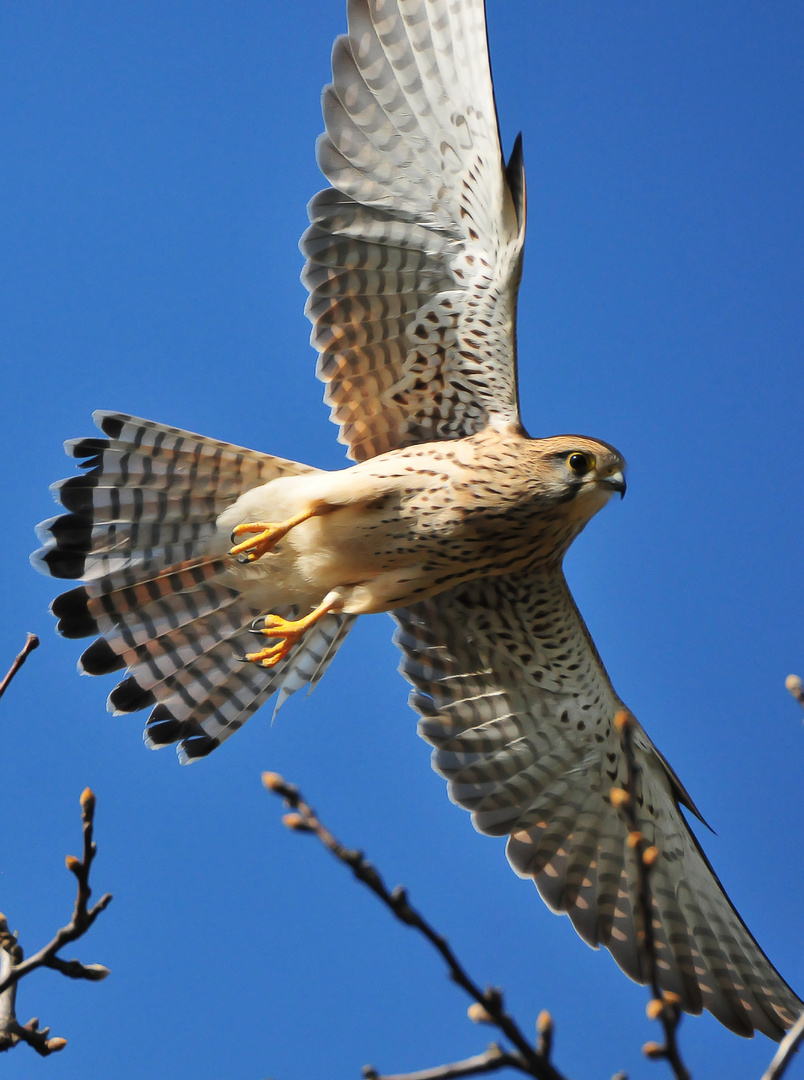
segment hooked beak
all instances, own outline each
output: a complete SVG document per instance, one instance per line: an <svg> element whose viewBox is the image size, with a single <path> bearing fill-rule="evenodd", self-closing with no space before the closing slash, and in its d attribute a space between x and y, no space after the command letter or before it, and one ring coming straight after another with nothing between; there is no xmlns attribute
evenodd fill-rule
<svg viewBox="0 0 804 1080"><path fill-rule="evenodd" d="M611 490L620 494L621 499L624 497L627 487L623 471L618 470L606 476L601 478L599 482L610 488Z"/></svg>

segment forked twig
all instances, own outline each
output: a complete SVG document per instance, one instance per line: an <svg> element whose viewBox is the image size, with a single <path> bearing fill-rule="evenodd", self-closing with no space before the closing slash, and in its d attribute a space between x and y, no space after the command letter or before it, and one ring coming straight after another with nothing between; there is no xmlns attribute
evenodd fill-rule
<svg viewBox="0 0 804 1080"><path fill-rule="evenodd" d="M72 918L67 925L59 929L51 941L28 959L23 959L23 952L15 936L9 930L5 916L0 913L0 1051L9 1049L23 1040L44 1057L66 1046L66 1038L49 1038L49 1028L39 1029L37 1018L22 1026L17 1022L15 1012L15 998L17 985L22 978L41 967L48 967L69 977L97 981L106 977L110 971L101 964L85 964L77 960L66 960L57 954L67 944L83 936L112 899L111 894L104 894L93 907L88 906L91 893L89 874L96 852L93 836L95 796L88 787L81 796L83 835L83 851L81 859L69 854L66 859L67 868L77 877L77 891Z"/></svg>
<svg viewBox="0 0 804 1080"><path fill-rule="evenodd" d="M652 998L647 1007L648 1018L659 1020L664 1030L664 1043L648 1042L643 1047L643 1054L652 1059L663 1059L668 1062L677 1080L690 1080L690 1074L682 1060L676 1034L681 1021L680 1000L676 994L662 990L659 986L655 959L656 951L649 878L651 868L660 854L659 849L648 842L639 830L635 809L636 780L639 769L633 749L633 733L634 719L630 712L624 709L617 712L614 721L615 729L619 732L626 769L626 787L611 789L611 803L623 814L629 829L628 846L636 852L637 902L642 920L641 934L637 927L639 949L644 965L646 980L651 989Z"/></svg>
<svg viewBox="0 0 804 1080"><path fill-rule="evenodd" d="M537 1024L539 1038L535 1045L529 1042L513 1019L505 1010L501 991L496 988L481 989L468 974L443 936L437 932L409 902L406 890L401 887L389 890L375 868L360 851L346 848L323 824L297 788L275 773L263 773L263 782L266 788L281 797L292 812L284 815L282 823L295 831L314 834L324 846L382 901L399 921L418 930L442 956L448 968L450 976L476 1003L469 1010L470 1017L477 1022L491 1023L499 1029L516 1049L507 1050L493 1043L481 1055L415 1073L380 1075L370 1066L363 1070L367 1080L447 1080L493 1072L508 1067L541 1080L566 1080L550 1061L553 1025L549 1013L542 1013Z"/></svg>

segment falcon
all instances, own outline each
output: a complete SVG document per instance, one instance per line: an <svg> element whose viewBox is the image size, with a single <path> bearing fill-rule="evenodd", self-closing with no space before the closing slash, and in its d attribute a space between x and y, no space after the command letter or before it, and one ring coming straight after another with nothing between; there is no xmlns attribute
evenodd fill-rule
<svg viewBox="0 0 804 1080"><path fill-rule="evenodd" d="M35 566L54 577L83 581L51 605L64 637L96 637L80 658L83 673L126 672L108 699L115 714L149 708L144 740L149 747L177 744L181 762L195 761L222 743L274 694L277 708L293 692L320 679L359 614L391 611L421 735L434 747L433 764L481 833L507 837L507 855L516 874L533 880L550 909L567 914L587 944L607 947L628 977L647 982L635 831L655 850L649 889L657 982L693 1014L707 1009L733 1032L781 1037L804 1007L760 949L725 894L681 811L697 811L673 770L633 720L631 772L615 719L624 711L568 589L561 562L573 539L614 494L625 494L624 459L610 444L577 435L530 439L518 410L515 319L525 231L525 179L519 138L507 163L502 158L488 55L483 0L348 0L348 33L333 45L333 81L323 92L324 133L318 143L318 162L330 185L309 203L310 226L301 240L312 338L332 417L355 465L333 473L118 413L95 413L100 435L65 444L84 470L53 487L65 513L42 524ZM629 821L611 790L632 795Z"/></svg>

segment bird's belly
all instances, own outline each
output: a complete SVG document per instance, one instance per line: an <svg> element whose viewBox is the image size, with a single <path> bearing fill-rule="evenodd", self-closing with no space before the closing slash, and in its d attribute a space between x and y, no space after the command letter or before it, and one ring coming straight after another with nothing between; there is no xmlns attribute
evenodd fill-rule
<svg viewBox="0 0 804 1080"><path fill-rule="evenodd" d="M375 508L364 505L344 507L301 523L283 542L293 550L296 570L304 580L317 583L320 592L338 588L346 594L343 610L355 614L386 611L414 603L476 577L515 572L534 562L534 537L502 517L495 521L465 514L459 506L430 517L408 512L404 505L391 510L386 506Z"/></svg>

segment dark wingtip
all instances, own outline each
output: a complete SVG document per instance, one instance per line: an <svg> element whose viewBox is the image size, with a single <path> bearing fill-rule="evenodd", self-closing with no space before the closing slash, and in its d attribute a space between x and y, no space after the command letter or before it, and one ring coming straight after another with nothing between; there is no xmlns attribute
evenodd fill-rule
<svg viewBox="0 0 804 1080"><path fill-rule="evenodd" d="M174 717L167 705L158 703L149 716L144 733L145 745L152 749L179 742L177 749L180 762L184 764L207 755L218 745L219 741L209 736L198 723L190 719L179 720Z"/></svg>
<svg viewBox="0 0 804 1080"><path fill-rule="evenodd" d="M183 740L176 749L180 764L185 765L201 759L209 755L219 744L219 740L203 733Z"/></svg>
<svg viewBox="0 0 804 1080"><path fill-rule="evenodd" d="M93 490L97 485L97 478L86 474L81 474L59 482L53 485L51 490L62 506L73 514L86 518L91 527L93 510Z"/></svg>
<svg viewBox="0 0 804 1080"><path fill-rule="evenodd" d="M520 239L524 233L526 217L526 184L523 151L522 136L521 131L516 137L512 151L505 168L505 174L512 196L516 213Z"/></svg>
<svg viewBox="0 0 804 1080"><path fill-rule="evenodd" d="M99 638L83 652L79 662L81 671L89 675L102 675L118 671L125 667L125 662L122 656L116 653L103 638Z"/></svg>
<svg viewBox="0 0 804 1080"><path fill-rule="evenodd" d="M47 530L56 542L59 550L65 552L79 553L85 555L92 547L92 531L93 523L91 517L82 512L72 512L50 520ZM73 511L73 507L68 507L67 503L62 503L67 508Z"/></svg>
<svg viewBox="0 0 804 1080"><path fill-rule="evenodd" d="M51 611L58 620L57 630L62 636L72 639L95 635L99 633L98 624L89 612L88 605L89 596L85 587L80 587L64 593L57 597L51 605Z"/></svg>
<svg viewBox="0 0 804 1080"><path fill-rule="evenodd" d="M97 413L94 417L102 431L112 439L119 439L127 418L120 414L105 414Z"/></svg>
<svg viewBox="0 0 804 1080"><path fill-rule="evenodd" d="M37 561L46 567L46 573L53 577L71 580L81 579L84 575L86 560L83 553L70 551L62 551L55 547L42 550L41 554L37 553Z"/></svg>
<svg viewBox="0 0 804 1080"><path fill-rule="evenodd" d="M70 456L78 459L87 458L96 458L101 456L105 450L109 449L110 444L108 440L95 437L87 437L68 440L64 443L65 452Z"/></svg>
<svg viewBox="0 0 804 1080"><path fill-rule="evenodd" d="M130 713L156 705L156 700L151 690L141 688L135 677L131 676L118 684L110 694L108 700L108 706L113 713Z"/></svg>

